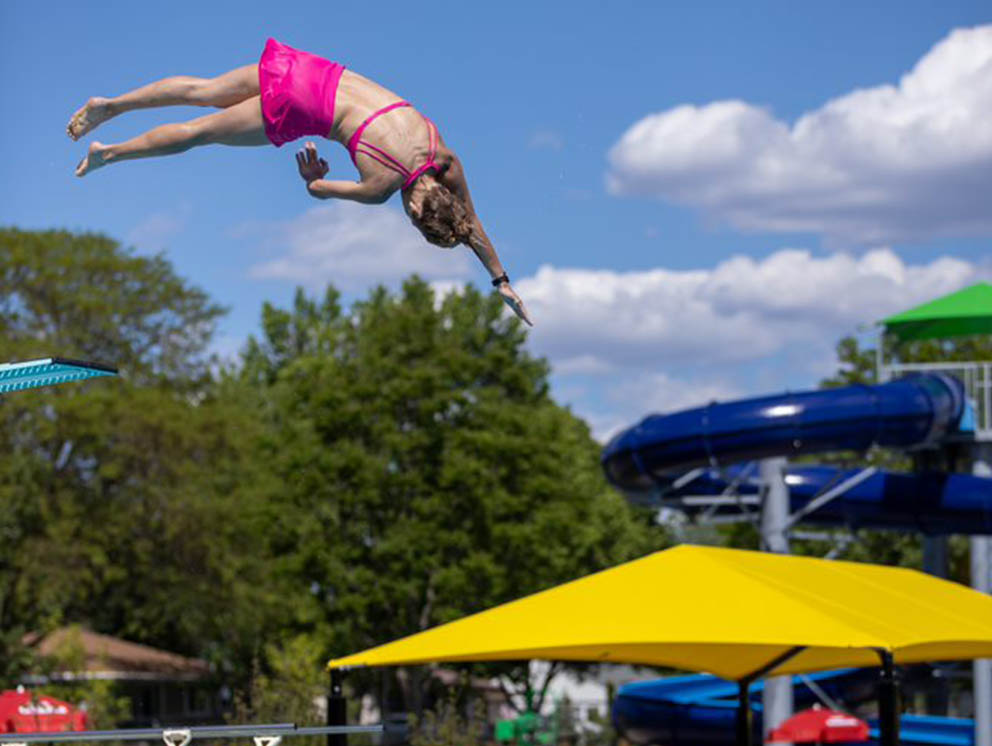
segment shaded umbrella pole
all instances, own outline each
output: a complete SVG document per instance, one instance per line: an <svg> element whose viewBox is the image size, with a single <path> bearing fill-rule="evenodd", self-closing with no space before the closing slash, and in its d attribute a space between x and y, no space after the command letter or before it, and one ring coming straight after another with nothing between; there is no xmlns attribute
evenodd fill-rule
<svg viewBox="0 0 992 746"><path fill-rule="evenodd" d="M774 659L765 666L738 680L739 690L738 694L737 729L737 746L753 746L753 715L750 703L749 691L752 683L761 678L779 666L805 650L806 646L798 646L792 648Z"/></svg>
<svg viewBox="0 0 992 746"><path fill-rule="evenodd" d="M340 669L331 669L326 713L328 726L347 725L347 701L343 694L343 688L342 684L343 674ZM347 746L347 734L327 734L326 746Z"/></svg>
<svg viewBox="0 0 992 746"><path fill-rule="evenodd" d="M881 746L898 746L900 721L899 708L899 683L895 672L892 653L883 649L877 650L882 662L882 667L878 687L879 724L880 736L879 741Z"/></svg>
<svg viewBox="0 0 992 746"><path fill-rule="evenodd" d="M750 704L749 693L750 685L753 679L743 679L738 681L739 695L736 724L736 739L738 746L752 746L753 740L753 715Z"/></svg>

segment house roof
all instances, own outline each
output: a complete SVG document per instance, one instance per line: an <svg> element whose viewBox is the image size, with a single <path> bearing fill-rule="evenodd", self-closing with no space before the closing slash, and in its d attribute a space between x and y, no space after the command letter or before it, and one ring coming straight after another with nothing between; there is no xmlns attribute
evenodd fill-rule
<svg viewBox="0 0 992 746"><path fill-rule="evenodd" d="M152 647L97 633L83 627L61 627L45 635L33 634L27 636L23 641L34 649L42 656L48 658L57 657L75 649L82 651L82 669L73 671L64 669L56 672L54 678L69 679L76 678L126 680L187 680L203 678L211 672L207 662L201 659L187 657Z"/></svg>

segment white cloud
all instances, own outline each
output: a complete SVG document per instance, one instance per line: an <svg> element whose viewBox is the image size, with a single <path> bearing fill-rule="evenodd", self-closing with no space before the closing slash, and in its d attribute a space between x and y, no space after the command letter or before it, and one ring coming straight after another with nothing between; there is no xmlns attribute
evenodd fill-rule
<svg viewBox="0 0 992 746"><path fill-rule="evenodd" d="M992 235L992 211L988 210L992 180L992 24L953 32L931 49L899 83L854 91L827 103L789 126L764 109L742 101L720 101L699 107L687 105L649 115L633 125L610 150L608 186L613 193L655 196L705 210L708 214L743 229L770 231L809 231L866 245L936 236Z"/></svg>
<svg viewBox="0 0 992 746"><path fill-rule="evenodd" d="M372 206L341 202L312 208L295 219L281 223L250 227L250 231L261 239L264 245L284 252L281 256L254 265L250 271L251 276L260 279L281 279L303 284L309 287L318 287L330 282L340 289L359 289L373 283L397 281L415 272L428 279L449 279L469 276L469 257L464 249L444 250L428 244L400 211L387 206Z"/></svg>
<svg viewBox="0 0 992 746"><path fill-rule="evenodd" d="M653 373L627 371L618 373L610 383L603 402L589 409L588 418L594 437L601 442L606 442L620 430L630 426L648 414L656 412L671 412L707 404L713 401L726 401L738 398L748 393L732 381L720 376L678 378L663 372Z"/></svg>
<svg viewBox="0 0 992 746"><path fill-rule="evenodd" d="M979 266L957 258L943 257L924 264L909 264L888 248L879 248L858 256L841 253L817 257L807 250L783 249L761 259L737 255L703 270L672 270L664 268L630 272L543 267L533 276L521 279L515 286L538 324L528 338L532 351L551 360L557 390L574 392L565 398L589 422L600 439L652 411L671 411L720 399L766 393L787 387L812 385L833 372L833 349L838 339L869 323L983 279L992 279L992 266Z"/></svg>
<svg viewBox="0 0 992 746"><path fill-rule="evenodd" d="M192 203L184 202L176 207L156 212L147 216L131 229L125 237L126 243L150 251L160 251L165 249L169 240L183 231L188 223L192 213Z"/></svg>
<svg viewBox="0 0 992 746"><path fill-rule="evenodd" d="M805 250L783 249L761 259L735 255L710 269L688 270L655 269L629 272L541 267L534 276L521 279L516 286L538 325L531 338L538 352L568 366L580 360L584 369L621 367L651 369L659 365L721 365L759 359L806 340L820 339L824 345L832 346L838 337L886 315L959 288L990 272L964 260L946 257L910 266L891 250L882 247L858 257L842 253L818 257Z"/></svg>
<svg viewBox="0 0 992 746"><path fill-rule="evenodd" d="M608 399L617 403L634 401L639 405L641 414L654 411L662 412L704 405L714 401L723 401L741 396L745 392L732 381L715 377L705 378L680 379L664 373L647 373L626 379L610 392Z"/></svg>
<svg viewBox="0 0 992 746"><path fill-rule="evenodd" d="M561 359L555 362L555 372L560 375L599 375L609 373L616 368L608 361L594 354L579 354L573 357Z"/></svg>

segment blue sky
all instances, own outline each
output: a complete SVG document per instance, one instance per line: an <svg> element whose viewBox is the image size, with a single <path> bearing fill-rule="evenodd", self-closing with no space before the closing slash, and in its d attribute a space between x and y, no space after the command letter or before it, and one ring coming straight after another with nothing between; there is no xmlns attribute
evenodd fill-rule
<svg viewBox="0 0 992 746"><path fill-rule="evenodd" d="M353 298L378 279L392 284L407 271L420 271L444 287L467 281L485 284L486 274L464 256L426 247L399 218L397 198L384 208L318 203L308 197L295 170L292 148L203 148L181 156L115 165L79 180L71 173L86 146L64 137L66 119L89 95L113 95L170 74L213 75L256 61L267 36L345 63L409 99L435 120L466 165L475 202L511 276L536 318L532 349L552 359L556 395L589 419L600 436L644 413L724 397L813 384L831 371L830 348L839 336L901 307L990 275L992 227L978 196L992 188L992 149L987 136L992 97L988 84L989 33L959 33L992 23L989 2L450 3L306 4L172 2L135 11L135 3L14 2L0 4L3 129L0 223L28 228L60 227L104 232L144 251L164 250L178 269L232 309L221 329L217 348L230 352L255 329L262 300L286 303L297 283L334 281ZM159 123L190 118L200 110L175 108L126 114L91 135L104 142L121 141ZM321 146L334 174L349 179L354 172L343 148L328 142ZM899 81L925 59L930 60L904 87Z"/></svg>

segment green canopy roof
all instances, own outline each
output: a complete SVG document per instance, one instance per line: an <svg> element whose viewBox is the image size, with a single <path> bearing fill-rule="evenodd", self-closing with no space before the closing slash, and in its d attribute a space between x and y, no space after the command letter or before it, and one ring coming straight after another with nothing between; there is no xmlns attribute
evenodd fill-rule
<svg viewBox="0 0 992 746"><path fill-rule="evenodd" d="M992 335L992 286L988 283L979 283L883 320L886 331L906 341L988 334Z"/></svg>

